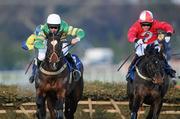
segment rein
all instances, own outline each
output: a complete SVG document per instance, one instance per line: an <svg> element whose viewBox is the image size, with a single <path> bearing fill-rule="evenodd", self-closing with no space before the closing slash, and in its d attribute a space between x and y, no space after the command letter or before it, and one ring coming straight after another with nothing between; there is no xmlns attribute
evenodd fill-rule
<svg viewBox="0 0 180 119"><path fill-rule="evenodd" d="M153 80L152 79L152 78L147 77L141 74L137 66L135 66L136 71L138 75L139 76L143 79L149 81Z"/></svg>

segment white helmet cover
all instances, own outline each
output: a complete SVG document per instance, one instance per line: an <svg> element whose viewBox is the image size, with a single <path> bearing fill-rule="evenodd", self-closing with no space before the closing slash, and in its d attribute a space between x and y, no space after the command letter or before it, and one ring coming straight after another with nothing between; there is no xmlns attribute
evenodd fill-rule
<svg viewBox="0 0 180 119"><path fill-rule="evenodd" d="M57 25L61 24L61 19L59 15L57 14L50 14L47 19L47 24L53 24Z"/></svg>

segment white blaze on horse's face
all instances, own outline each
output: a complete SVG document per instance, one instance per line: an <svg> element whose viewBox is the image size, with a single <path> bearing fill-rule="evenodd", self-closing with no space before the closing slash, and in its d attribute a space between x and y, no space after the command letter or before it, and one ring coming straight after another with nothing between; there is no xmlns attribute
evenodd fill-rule
<svg viewBox="0 0 180 119"><path fill-rule="evenodd" d="M57 40L52 39L54 40L49 43L51 43L53 47L53 51L49 59L50 59L49 62L56 63L59 61L59 58L55 51L55 47L57 44L58 43ZM55 66L55 65L56 64L52 65Z"/></svg>
<svg viewBox="0 0 180 119"><path fill-rule="evenodd" d="M51 40L51 44L53 45L54 48L57 43L57 40L53 40L52 42Z"/></svg>

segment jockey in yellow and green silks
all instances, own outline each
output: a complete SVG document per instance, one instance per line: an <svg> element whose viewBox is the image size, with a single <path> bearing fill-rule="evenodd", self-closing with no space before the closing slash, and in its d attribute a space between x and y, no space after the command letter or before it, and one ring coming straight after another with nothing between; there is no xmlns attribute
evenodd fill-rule
<svg viewBox="0 0 180 119"><path fill-rule="evenodd" d="M32 50L37 48L38 51L36 60L39 61L36 63L34 65L33 71L32 75L29 80L31 84L32 82L33 84L35 71L38 66L39 62L44 60L45 59L46 47L46 34L52 33L56 34L57 33L63 33L65 38L68 36L72 36L73 38L69 43L73 45L77 43L84 38L85 34L85 32L80 28L76 28L67 24L64 20L61 19L59 15L55 14L50 14L47 19L47 21L45 24L37 26L33 34L30 35L26 41L22 43L22 48L26 50ZM72 63L73 68L76 73L77 70L77 75L81 75L78 73L80 73L77 69L74 61L71 55L68 51L68 47L64 47L68 44L67 43L63 43L63 51L64 55L69 62Z"/></svg>

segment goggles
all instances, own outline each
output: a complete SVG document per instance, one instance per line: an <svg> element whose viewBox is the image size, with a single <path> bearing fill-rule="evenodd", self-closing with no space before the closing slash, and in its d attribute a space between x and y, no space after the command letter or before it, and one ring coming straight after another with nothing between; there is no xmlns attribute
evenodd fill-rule
<svg viewBox="0 0 180 119"><path fill-rule="evenodd" d="M58 29L58 27L48 27L51 29Z"/></svg>
<svg viewBox="0 0 180 119"><path fill-rule="evenodd" d="M140 26L151 26L153 24L148 22L144 22L140 24L142 25Z"/></svg>
<svg viewBox="0 0 180 119"><path fill-rule="evenodd" d="M58 29L59 27L59 25L55 25L49 24L48 27L50 29Z"/></svg>

